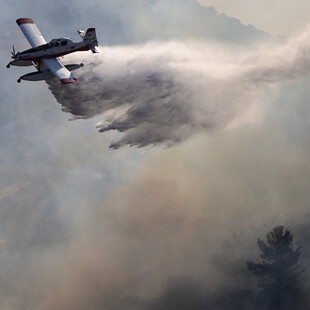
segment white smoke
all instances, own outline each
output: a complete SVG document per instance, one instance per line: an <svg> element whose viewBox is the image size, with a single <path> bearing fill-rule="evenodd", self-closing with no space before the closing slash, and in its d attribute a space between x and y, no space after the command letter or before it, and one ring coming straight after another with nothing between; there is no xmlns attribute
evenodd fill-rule
<svg viewBox="0 0 310 310"><path fill-rule="evenodd" d="M202 130L216 130L226 128L241 120L257 117L260 107L261 100L257 93L278 82L298 78L308 73L310 69L310 33L307 31L299 37L287 42L266 42L246 49L205 42L154 42L143 45L133 46L101 47L102 54L94 56L88 54L70 56L70 62L84 61L86 66L77 73L81 83L63 86L57 81L48 81L51 90L65 111L71 113L77 118L89 118L102 113L104 120L96 125L100 132L115 130L123 133L120 139L111 143L110 148L118 148L124 145L143 147L149 145L163 144L168 145L181 141Z"/></svg>

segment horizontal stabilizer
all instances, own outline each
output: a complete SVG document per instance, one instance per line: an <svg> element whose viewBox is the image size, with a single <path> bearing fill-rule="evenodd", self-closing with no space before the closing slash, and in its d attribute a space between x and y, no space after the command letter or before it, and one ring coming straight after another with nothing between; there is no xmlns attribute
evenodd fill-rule
<svg viewBox="0 0 310 310"><path fill-rule="evenodd" d="M86 32L82 30L78 30L77 32L82 39L84 39L85 33Z"/></svg>
<svg viewBox="0 0 310 310"><path fill-rule="evenodd" d="M96 46L92 48L91 49L92 53L101 53L100 49Z"/></svg>

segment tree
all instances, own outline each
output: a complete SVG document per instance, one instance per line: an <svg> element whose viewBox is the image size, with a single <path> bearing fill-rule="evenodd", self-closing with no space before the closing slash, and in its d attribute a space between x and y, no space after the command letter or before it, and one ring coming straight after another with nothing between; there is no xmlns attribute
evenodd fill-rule
<svg viewBox="0 0 310 310"><path fill-rule="evenodd" d="M262 253L260 256L262 260L260 263L255 263L251 261L247 262L247 267L258 279L258 286L260 290L260 298L266 309L278 310L293 309L299 309L299 308L303 302L302 283L302 275L303 271L301 267L300 259L301 253L301 247L298 247L295 251L293 245L293 236L290 231L281 226L277 226L270 232L266 236L267 240L266 242L260 239L257 242L259 248ZM302 309L305 309L304 304Z"/></svg>

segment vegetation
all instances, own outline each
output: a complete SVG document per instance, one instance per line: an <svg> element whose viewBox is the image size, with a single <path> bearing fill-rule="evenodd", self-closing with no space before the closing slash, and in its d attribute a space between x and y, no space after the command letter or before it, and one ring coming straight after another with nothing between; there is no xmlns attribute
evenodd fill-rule
<svg viewBox="0 0 310 310"><path fill-rule="evenodd" d="M310 310L309 301L304 277L305 271L302 266L301 261L302 252L300 247L294 249L293 240L293 234L282 226L277 226L270 231L266 236L266 241L258 239L257 244L261 253L260 255L261 261L257 262L250 261L246 262L247 268L242 267L238 272L238 277L230 276L236 281L234 286L219 289L211 293L200 283L189 277L180 277L170 278L166 289L161 295L155 298L147 300L143 300L138 297L127 296L121 300L119 305L113 310L172 310L176 309L181 310L278 310ZM239 287L239 283L240 277L247 278L249 270L255 277L258 289L252 288L250 284L248 288L244 288ZM252 282L250 277L249 282Z"/></svg>
<svg viewBox="0 0 310 310"><path fill-rule="evenodd" d="M294 250L293 243L293 234L282 226L278 226L266 235L266 241L258 239L257 244L262 254L260 256L262 260L259 264L251 261L247 262L247 267L257 278L258 287L260 291L260 302L264 308L276 310L295 309L304 309L302 283L302 277L303 271L300 264L301 246Z"/></svg>

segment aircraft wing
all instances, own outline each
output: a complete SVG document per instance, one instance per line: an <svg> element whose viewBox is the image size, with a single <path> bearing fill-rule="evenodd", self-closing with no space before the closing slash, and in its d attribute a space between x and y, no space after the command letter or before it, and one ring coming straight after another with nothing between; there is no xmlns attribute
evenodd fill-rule
<svg viewBox="0 0 310 310"><path fill-rule="evenodd" d="M16 20L16 22L27 39L32 47L34 47L45 44L47 43L41 33L32 19L28 18L20 18Z"/></svg>
<svg viewBox="0 0 310 310"><path fill-rule="evenodd" d="M45 44L47 43L39 30L34 22L31 18L20 18L16 20L16 21L21 30L29 42L32 47L34 47ZM63 65L58 59L54 58L47 59L42 59L42 61L61 83L65 84L78 82L77 80L71 72L63 66Z"/></svg>
<svg viewBox="0 0 310 310"><path fill-rule="evenodd" d="M42 61L55 76L62 84L66 84L73 83L77 82L77 80L71 72L67 69L65 67L58 59L54 58L51 58L47 59L43 59Z"/></svg>

